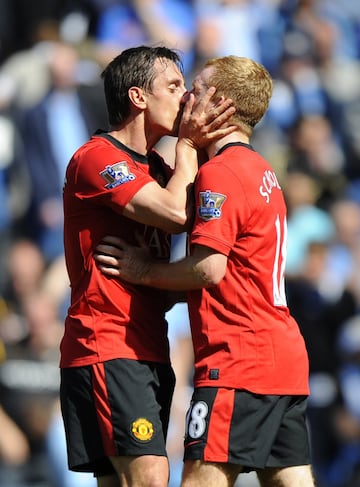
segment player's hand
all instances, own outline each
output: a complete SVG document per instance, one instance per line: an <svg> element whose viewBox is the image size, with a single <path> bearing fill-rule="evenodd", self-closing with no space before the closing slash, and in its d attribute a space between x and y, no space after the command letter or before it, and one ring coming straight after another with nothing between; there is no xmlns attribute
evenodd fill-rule
<svg viewBox="0 0 360 487"><path fill-rule="evenodd" d="M148 271L152 259L150 253L149 249L142 238L138 236L139 247L127 244L123 239L112 236L105 236L95 250L94 257L102 273L110 277L121 278L121 279L134 284L141 284Z"/></svg>
<svg viewBox="0 0 360 487"><path fill-rule="evenodd" d="M232 100L221 97L215 104L212 98L216 91L214 87L210 87L202 98L196 99L193 93L189 92L187 101L184 107L179 130L179 139L185 138L198 149L206 147L211 141L216 140L233 132L238 127L231 125L230 120L235 111Z"/></svg>

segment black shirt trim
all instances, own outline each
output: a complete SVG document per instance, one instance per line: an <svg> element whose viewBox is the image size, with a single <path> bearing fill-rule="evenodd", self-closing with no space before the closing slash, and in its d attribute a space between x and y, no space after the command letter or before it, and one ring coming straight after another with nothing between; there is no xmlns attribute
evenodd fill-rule
<svg viewBox="0 0 360 487"><path fill-rule="evenodd" d="M126 152L131 156L133 160L142 164L148 165L149 164L148 157L144 155L138 153L129 148L105 131L98 129L93 135L98 136L104 138L109 141L114 145L121 150Z"/></svg>
<svg viewBox="0 0 360 487"><path fill-rule="evenodd" d="M240 146L245 147L255 152L255 149L249 144L244 143L240 142L233 142L225 145L221 148L219 150L216 154L216 156L220 155L223 151L224 152L227 148L235 146Z"/></svg>

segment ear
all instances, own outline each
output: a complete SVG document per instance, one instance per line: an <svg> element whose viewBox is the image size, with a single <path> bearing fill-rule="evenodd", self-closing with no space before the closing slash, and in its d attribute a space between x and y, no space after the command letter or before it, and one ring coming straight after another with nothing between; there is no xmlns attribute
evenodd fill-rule
<svg viewBox="0 0 360 487"><path fill-rule="evenodd" d="M221 96L213 99L214 104L215 108L217 106L219 106L224 102L225 98L222 94Z"/></svg>
<svg viewBox="0 0 360 487"><path fill-rule="evenodd" d="M142 88L134 86L135 87L131 87L128 91L128 95L130 100L134 106L140 109L145 109L147 104L146 95L143 90Z"/></svg>

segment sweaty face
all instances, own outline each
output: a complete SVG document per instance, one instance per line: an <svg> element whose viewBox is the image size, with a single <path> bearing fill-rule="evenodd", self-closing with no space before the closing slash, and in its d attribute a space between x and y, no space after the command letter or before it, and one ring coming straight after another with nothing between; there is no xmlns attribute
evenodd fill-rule
<svg viewBox="0 0 360 487"><path fill-rule="evenodd" d="M178 128L182 110L183 102L183 98L186 91L184 79L181 73L175 64L167 60L160 60L158 59L155 64L157 75L154 80L151 93L147 93L147 117L150 129L157 138L167 135L177 135Z"/></svg>

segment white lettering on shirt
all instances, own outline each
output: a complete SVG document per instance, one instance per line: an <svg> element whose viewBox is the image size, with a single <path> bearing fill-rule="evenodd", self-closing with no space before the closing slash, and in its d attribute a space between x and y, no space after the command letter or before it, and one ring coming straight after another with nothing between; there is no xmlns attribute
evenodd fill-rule
<svg viewBox="0 0 360 487"><path fill-rule="evenodd" d="M281 190L281 188L274 171L268 170L267 169L264 173L262 180L262 184L260 185L259 190L260 194L265 198L267 204L270 202L270 196L274 188L275 189L276 188Z"/></svg>

